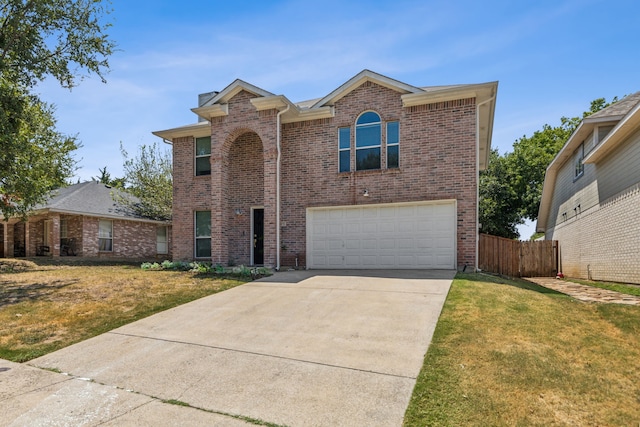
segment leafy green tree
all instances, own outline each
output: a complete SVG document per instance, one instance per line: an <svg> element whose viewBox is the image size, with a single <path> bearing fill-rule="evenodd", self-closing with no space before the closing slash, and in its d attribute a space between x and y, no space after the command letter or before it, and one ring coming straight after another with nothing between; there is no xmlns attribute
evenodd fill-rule
<svg viewBox="0 0 640 427"><path fill-rule="evenodd" d="M81 72L95 73L103 79L108 66L108 58L116 47L105 32L111 25L102 21L111 12L110 2L97 0L0 0L0 71L2 78L29 89L49 75L53 77L65 88L75 87Z"/></svg>
<svg viewBox="0 0 640 427"><path fill-rule="evenodd" d="M479 220L482 225L482 231L490 234L512 238L520 237L516 227L527 219L536 222L540 202L546 169L584 118L616 102L617 96L609 103L602 97L591 102L590 108L580 116L569 118L563 116L560 120L560 125L555 127L545 124L541 130L536 131L530 136L523 136L513 143L513 151L501 156L494 150L491 154L490 162L487 170L481 173L479 189L480 198L479 207Z"/></svg>
<svg viewBox="0 0 640 427"><path fill-rule="evenodd" d="M0 211L6 219L12 216L20 216L25 217L31 208L42 201L51 190L65 185L65 180L75 172L75 162L71 154L78 146L76 139L59 133L55 130L56 122L53 113L53 108L5 81L0 80L0 164Z"/></svg>
<svg viewBox="0 0 640 427"><path fill-rule="evenodd" d="M0 209L5 218L16 215L24 216L37 204L44 201L51 190L64 185L76 169L72 153L79 145L75 136L67 136L57 132L53 107L40 99L31 92L37 84L49 76L55 78L62 87L72 89L85 74L97 74L103 80L108 67L107 57L112 53L115 46L109 39L105 31L110 25L101 21L111 11L100 0L0 0L0 144Z"/></svg>
<svg viewBox="0 0 640 427"><path fill-rule="evenodd" d="M518 210L518 197L513 188L507 162L505 157L500 156L497 149L492 149L488 168L480 173L479 198L479 205L481 232L501 237L514 238L518 237L517 225L522 223Z"/></svg>
<svg viewBox="0 0 640 427"><path fill-rule="evenodd" d="M121 143L121 150L124 160L123 166L124 172L125 190L136 197L137 202L114 193L114 196L118 202L133 209L139 215L146 218L161 220L170 220L172 212L172 196L173 192L172 181L172 162L170 150L163 150L155 143L149 146L145 145L140 146L136 157L130 158Z"/></svg>

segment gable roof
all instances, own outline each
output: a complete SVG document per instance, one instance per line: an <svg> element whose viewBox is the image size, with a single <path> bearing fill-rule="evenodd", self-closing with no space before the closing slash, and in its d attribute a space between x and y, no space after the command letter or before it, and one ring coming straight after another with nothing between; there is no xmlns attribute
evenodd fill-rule
<svg viewBox="0 0 640 427"><path fill-rule="evenodd" d="M117 189L95 181L89 181L54 190L51 194L47 201L37 206L33 209L34 213L47 212L51 212L109 218L160 223L162 221L156 221L141 217L126 207L119 204L113 199L112 194L115 192L134 201L138 200L135 197Z"/></svg>
<svg viewBox="0 0 640 427"><path fill-rule="evenodd" d="M202 105L191 110L206 121L196 125L189 125L176 128L152 132L157 136L168 142L175 138L183 136L204 136L207 131L207 126L212 118L228 115L228 101L243 90L257 96L250 101L258 111L270 109L276 109L282 112L281 123L288 123L334 117L334 104L367 81L400 92L403 107L409 107L468 98L476 98L478 127L479 166L481 170L486 168L489 158L498 82L425 87L416 87L365 69L324 97L313 100L294 103L283 95L276 95L241 80L237 79Z"/></svg>
<svg viewBox="0 0 640 427"><path fill-rule="evenodd" d="M583 161L586 163L596 163L617 147L622 142L633 132L640 129L640 91L628 96L622 100L599 112L593 115L596 115L610 109L609 114L600 115L595 119L606 118L615 118L619 120L617 124L605 138L592 150L587 155Z"/></svg>
<svg viewBox="0 0 640 427"><path fill-rule="evenodd" d="M320 107L333 104L366 82L372 82L384 87L394 90L403 94L423 92L420 88L415 87L365 69L326 96L317 101L311 108Z"/></svg>
<svg viewBox="0 0 640 427"><path fill-rule="evenodd" d="M564 164L572 158L575 151L580 145L593 131L597 125L607 123L615 124L613 128L602 141L598 142L596 146L584 157L583 163L596 163L613 150L631 134L640 128L640 92L637 92L585 118L576 129L547 168L544 180L536 227L537 232L545 232L551 205L558 171Z"/></svg>

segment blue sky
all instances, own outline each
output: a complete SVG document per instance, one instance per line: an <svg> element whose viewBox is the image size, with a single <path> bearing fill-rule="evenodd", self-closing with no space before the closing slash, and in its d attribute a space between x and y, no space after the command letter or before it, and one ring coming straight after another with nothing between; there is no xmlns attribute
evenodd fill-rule
<svg viewBox="0 0 640 427"><path fill-rule="evenodd" d="M368 69L415 86L424 86L499 81L492 145L502 153L510 151L514 141L541 128L545 124L557 125L561 116L576 116L588 109L591 99L621 97L639 90L640 34L637 30L640 3L631 0L541 1L375 1L282 1L114 0L109 33L119 49L110 59L111 70L104 85L96 76L88 78L71 91L59 88L54 80L46 80L38 89L43 99L56 105L59 131L78 136L84 146L76 154L79 168L76 179L87 180L99 174L99 168L106 166L112 176L121 176L123 160L119 150L120 141L130 154L136 154L138 146L161 141L150 132L198 121L190 109L196 106L198 93L220 90L238 78L295 102L324 96L362 70Z"/></svg>

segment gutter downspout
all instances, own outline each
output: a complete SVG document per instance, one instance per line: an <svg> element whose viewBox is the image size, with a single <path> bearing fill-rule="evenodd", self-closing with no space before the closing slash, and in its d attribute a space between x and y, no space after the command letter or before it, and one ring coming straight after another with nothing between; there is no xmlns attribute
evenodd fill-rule
<svg viewBox="0 0 640 427"><path fill-rule="evenodd" d="M281 158L281 115L285 113L291 108L289 104L285 109L277 113L277 145L276 184L276 269L278 272L280 268L280 227L280 180Z"/></svg>
<svg viewBox="0 0 640 427"><path fill-rule="evenodd" d="M479 187L480 181L479 172L480 174L479 165L479 144L480 136L479 123L480 107L484 104L495 101L496 97L495 93L490 98L476 105L477 110L476 131L476 207L475 242L475 261L474 272L478 272L479 239ZM490 148L490 140L489 142L489 150Z"/></svg>

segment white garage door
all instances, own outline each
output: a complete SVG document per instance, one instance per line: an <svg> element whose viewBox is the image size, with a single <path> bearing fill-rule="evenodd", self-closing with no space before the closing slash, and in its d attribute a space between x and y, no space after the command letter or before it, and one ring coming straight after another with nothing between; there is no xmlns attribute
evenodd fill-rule
<svg viewBox="0 0 640 427"><path fill-rule="evenodd" d="M383 268L406 269L456 269L456 205L454 199L448 201L373 205L332 208L311 208L307 210L307 260L308 268L338 268L370 269Z"/></svg>

